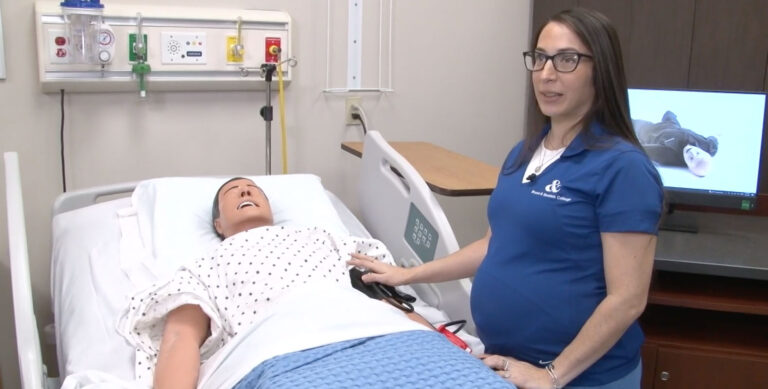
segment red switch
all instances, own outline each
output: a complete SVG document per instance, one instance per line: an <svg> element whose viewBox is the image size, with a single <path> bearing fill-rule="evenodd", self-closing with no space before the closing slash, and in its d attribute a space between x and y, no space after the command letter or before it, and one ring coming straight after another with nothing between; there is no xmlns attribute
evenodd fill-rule
<svg viewBox="0 0 768 389"><path fill-rule="evenodd" d="M66 38L62 36L57 36L54 41L57 46L62 46L66 45Z"/></svg>
<svg viewBox="0 0 768 389"><path fill-rule="evenodd" d="M60 48L59 47L56 51L56 57L61 58L63 58L67 56L67 52L66 49Z"/></svg>
<svg viewBox="0 0 768 389"><path fill-rule="evenodd" d="M281 50L281 39L277 37L267 37L265 40L265 63L277 63L279 59L279 50Z"/></svg>

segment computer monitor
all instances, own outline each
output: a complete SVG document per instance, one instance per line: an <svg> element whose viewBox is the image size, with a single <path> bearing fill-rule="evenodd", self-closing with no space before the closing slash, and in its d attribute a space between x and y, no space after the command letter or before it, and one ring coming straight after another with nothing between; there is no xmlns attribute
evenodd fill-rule
<svg viewBox="0 0 768 389"><path fill-rule="evenodd" d="M670 204L684 204L752 210L756 204L765 121L766 95L761 93L685 90L629 89L630 112L635 130L641 143L659 171Z"/></svg>

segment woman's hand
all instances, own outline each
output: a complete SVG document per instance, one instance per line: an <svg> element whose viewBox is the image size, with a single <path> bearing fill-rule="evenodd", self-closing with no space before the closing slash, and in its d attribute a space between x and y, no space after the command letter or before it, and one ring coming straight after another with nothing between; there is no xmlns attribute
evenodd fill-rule
<svg viewBox="0 0 768 389"><path fill-rule="evenodd" d="M548 389L552 388L552 381L550 375L544 368L540 368L525 362L520 361L514 358L490 354L483 354L479 356L483 363L493 370L504 379L522 389Z"/></svg>
<svg viewBox="0 0 768 389"><path fill-rule="evenodd" d="M348 260L346 264L362 269L372 271L362 276L362 280L367 283L376 282L392 286L398 286L410 283L410 269L391 265L361 254L351 253L352 259Z"/></svg>

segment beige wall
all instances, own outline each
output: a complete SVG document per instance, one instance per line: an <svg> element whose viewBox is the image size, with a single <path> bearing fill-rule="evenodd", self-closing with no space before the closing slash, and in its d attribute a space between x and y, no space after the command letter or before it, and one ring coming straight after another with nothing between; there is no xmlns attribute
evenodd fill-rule
<svg viewBox="0 0 768 389"><path fill-rule="evenodd" d="M394 2L393 67L393 93L362 96L370 127L381 131L388 140L426 140L498 166L510 148L522 136L526 83L520 57L528 38L531 0L422 0ZM264 104L261 92L150 93L150 101L140 102L134 93L66 94L66 169L68 190L159 176L246 173L264 173L264 125L257 111ZM62 189L59 155L59 94L41 94L37 79L32 0L1 0L8 78L0 83L0 150L20 153L35 308L40 327L52 321L49 284L50 229L51 205ZM360 128L344 126L344 96L322 94L325 83L326 1L317 0L222 0L215 4L229 8L281 9L293 16L293 52L300 61L286 96L290 172L313 172L354 210L358 161L340 150L340 141L360 139ZM12 319L5 208L0 209L0 363L4 389L19 387ZM462 245L484 233L486 197L458 199L440 198ZM280 170L278 121L273 126L273 173ZM200 0L140 1L168 5L210 6L213 2ZM49 366L55 365L55 351L50 347L43 349ZM378 9L378 2L368 2Z"/></svg>

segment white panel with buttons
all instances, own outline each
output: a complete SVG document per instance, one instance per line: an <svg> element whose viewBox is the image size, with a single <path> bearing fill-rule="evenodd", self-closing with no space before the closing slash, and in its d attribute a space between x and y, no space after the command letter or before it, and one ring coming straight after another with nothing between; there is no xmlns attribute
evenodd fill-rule
<svg viewBox="0 0 768 389"><path fill-rule="evenodd" d="M190 33L184 32L161 32L162 58L162 64L206 64L207 50L206 33L202 32L194 32Z"/></svg>

